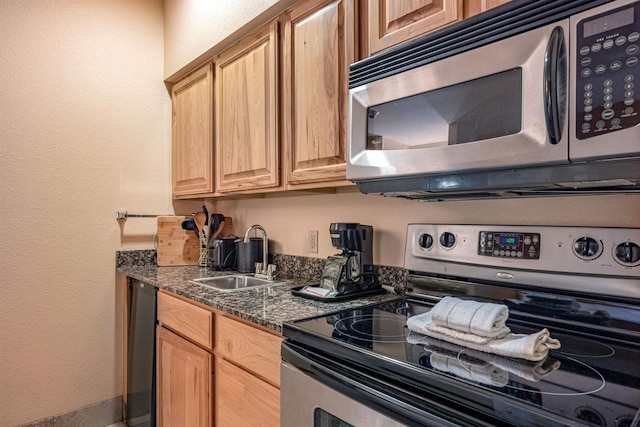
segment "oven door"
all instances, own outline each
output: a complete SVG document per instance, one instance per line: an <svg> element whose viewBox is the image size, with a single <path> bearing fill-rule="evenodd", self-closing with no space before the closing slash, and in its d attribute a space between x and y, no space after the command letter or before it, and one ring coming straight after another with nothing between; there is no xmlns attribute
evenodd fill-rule
<svg viewBox="0 0 640 427"><path fill-rule="evenodd" d="M362 425L386 427L400 427L405 425L393 420L323 384L300 370L287 363L283 363L281 367L281 427L311 427L354 426Z"/></svg>
<svg viewBox="0 0 640 427"><path fill-rule="evenodd" d="M569 26L568 19L515 36L351 89L349 109L349 141L347 178L353 180L460 171L507 168L517 166L568 163L568 141L566 104L568 87L567 57Z"/></svg>
<svg viewBox="0 0 640 427"><path fill-rule="evenodd" d="M333 357L327 358L316 353L310 352L286 340L282 345L281 386L281 427L348 427L352 426L389 427L412 426L449 427L464 425L471 426L496 426L493 421L488 423L473 417L470 408L464 415L459 411L428 400L423 396L412 396L408 393L400 393L394 386L388 386L372 377L349 369L343 369Z"/></svg>

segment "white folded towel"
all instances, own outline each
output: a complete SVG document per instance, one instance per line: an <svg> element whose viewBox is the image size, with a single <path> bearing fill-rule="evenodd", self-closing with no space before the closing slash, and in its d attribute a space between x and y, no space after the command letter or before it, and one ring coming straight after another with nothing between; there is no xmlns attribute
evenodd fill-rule
<svg viewBox="0 0 640 427"><path fill-rule="evenodd" d="M548 375L552 372L560 367L561 363L560 361L551 357L547 357L540 361L530 361L505 357L475 350L444 341L433 338L413 332L410 332L406 339L408 343L420 345L424 345L426 350L431 352L446 353L459 355L460 351L464 353L460 356L463 360L463 365L465 365L474 359L488 363L502 370L526 380L533 382L537 382ZM494 372L493 379L498 378Z"/></svg>
<svg viewBox="0 0 640 427"><path fill-rule="evenodd" d="M431 310L433 323L440 326L459 331L485 337L499 337L505 335L511 331L505 324L509 314L507 305L488 303L482 303L448 296L441 299Z"/></svg>
<svg viewBox="0 0 640 427"><path fill-rule="evenodd" d="M520 358L533 361L539 361L546 357L550 349L560 348L560 342L550 337L549 332L546 328L534 334L529 335L509 333L499 338L480 337L473 334L467 334L451 329L435 325L432 321L430 312L408 318L407 325L411 331L480 351L510 357Z"/></svg>

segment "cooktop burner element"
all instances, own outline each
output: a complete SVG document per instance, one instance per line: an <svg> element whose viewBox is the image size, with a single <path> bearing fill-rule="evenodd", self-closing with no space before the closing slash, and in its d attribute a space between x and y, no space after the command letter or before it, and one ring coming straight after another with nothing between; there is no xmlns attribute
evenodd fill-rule
<svg viewBox="0 0 640 427"><path fill-rule="evenodd" d="M361 316L354 315L349 317L338 320L334 325L335 330L339 336L349 339L354 339L371 343L375 342L380 343L405 342L405 333L403 333L402 328L406 322L404 318L399 318L396 316L386 315L380 315L379 320L390 326L390 330L397 332L372 331L371 326L373 323L373 316L369 316L365 315Z"/></svg>
<svg viewBox="0 0 640 427"><path fill-rule="evenodd" d="M406 296L368 306L286 324L282 328L287 341L330 361L344 375L354 374L370 387L369 381L375 380L378 394L392 396L418 408L445 408L473 415L480 425L557 426L592 426L639 427L640 420L640 266L623 266L610 259L621 242L640 242L640 229L591 229L564 227L458 226L414 224L408 227L405 266L409 271ZM546 328L562 345L539 362L504 357L467 348L408 331L407 318L429 311L442 298L449 295L481 302L504 304L509 308L508 326L514 334L531 334ZM482 234L491 231L512 235L537 235L537 259L507 259L476 254ZM587 235L603 249L597 259L574 259L573 243ZM446 232L454 235L456 244L450 248L439 246L438 236ZM447 409L439 413L446 419ZM422 244L431 241L430 248ZM432 239L423 238L427 233Z"/></svg>

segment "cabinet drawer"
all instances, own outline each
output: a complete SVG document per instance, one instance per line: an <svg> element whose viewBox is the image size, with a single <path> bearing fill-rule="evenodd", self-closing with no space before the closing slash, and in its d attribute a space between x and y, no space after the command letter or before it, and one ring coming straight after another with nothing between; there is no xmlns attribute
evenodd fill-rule
<svg viewBox="0 0 640 427"><path fill-rule="evenodd" d="M281 359L280 350L282 338L226 317L218 316L216 323L216 334L217 340L216 347L218 355L224 357L263 378L279 388L280 384L280 369Z"/></svg>
<svg viewBox="0 0 640 427"><path fill-rule="evenodd" d="M158 320L162 325L171 329L188 339L212 351L214 342L213 331L213 314L212 312L185 301L166 293L160 292L158 295Z"/></svg>

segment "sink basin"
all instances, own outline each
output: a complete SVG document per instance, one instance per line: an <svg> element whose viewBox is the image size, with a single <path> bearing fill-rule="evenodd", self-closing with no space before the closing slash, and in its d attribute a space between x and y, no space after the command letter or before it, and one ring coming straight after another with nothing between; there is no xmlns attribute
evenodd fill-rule
<svg viewBox="0 0 640 427"><path fill-rule="evenodd" d="M247 275L232 275L228 276L222 276L194 279L193 282L223 291L229 291L247 289L252 289L260 287L270 286L282 284L284 282L276 282Z"/></svg>

